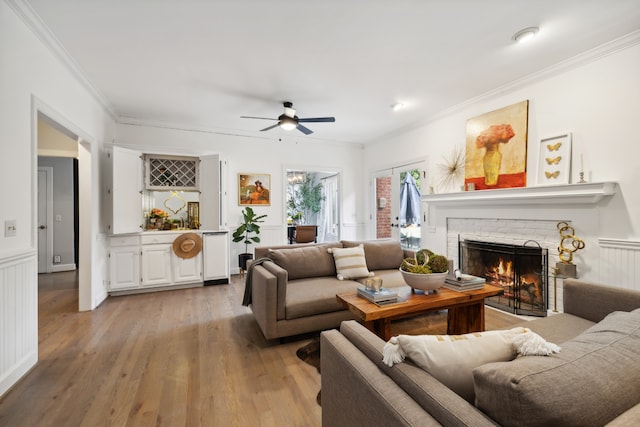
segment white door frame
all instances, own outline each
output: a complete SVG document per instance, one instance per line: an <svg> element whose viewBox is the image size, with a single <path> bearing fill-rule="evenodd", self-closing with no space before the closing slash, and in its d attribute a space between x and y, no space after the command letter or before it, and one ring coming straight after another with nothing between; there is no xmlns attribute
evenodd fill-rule
<svg viewBox="0 0 640 427"><path fill-rule="evenodd" d="M414 159L396 163L390 166L374 170L370 174L370 192L371 196L370 215L370 236L376 236L377 232L377 219L375 213L377 208L376 191L375 183L377 177L386 176L391 176L392 180L392 191L392 197L399 194L400 188L399 174L404 171L418 169L423 171L424 188L428 188L428 159L424 157ZM398 205L399 197L394 197L394 200L390 201L392 204L392 224L397 224L396 218L399 214L399 207ZM400 241L400 227L392 225L392 235L392 239ZM425 218L425 207L421 204L423 218ZM424 235L424 227L422 227L420 232ZM395 187L397 192L393 191Z"/></svg>
<svg viewBox="0 0 640 427"><path fill-rule="evenodd" d="M39 229L43 224L46 230L45 235L46 240L45 247L41 248L38 244L38 273L52 273L53 243L53 167L37 167L37 174L44 173L45 179L45 188L41 189L38 181L38 195L43 189L46 193L45 196L46 210L45 212L44 225L38 213L38 222L36 232L39 241ZM40 268L42 265L43 269Z"/></svg>
<svg viewBox="0 0 640 427"><path fill-rule="evenodd" d="M37 248L37 168L38 113L42 113L54 121L68 132L75 134L78 140L79 219L79 251L81 255L78 261L79 301L79 311L93 310L107 296L105 287L102 282L103 278L97 270L98 259L94 259L100 251L98 245L104 243L104 239L99 239L99 217L92 214L100 211L99 201L100 193L98 174L99 149L97 140L36 96L32 94L31 102L32 197L31 240L32 248Z"/></svg>
<svg viewBox="0 0 640 427"><path fill-rule="evenodd" d="M343 234L343 228L344 224L343 217L344 208L343 197L344 192L343 187L343 169L334 167L326 166L292 164L285 164L282 168L282 192L283 196L282 205L282 211L281 215L283 227L283 238L286 238L287 222L287 187L288 185L287 172L292 170L297 171L304 171L324 173L331 173L337 175L338 196L338 201L339 205L338 210L338 239L340 239Z"/></svg>

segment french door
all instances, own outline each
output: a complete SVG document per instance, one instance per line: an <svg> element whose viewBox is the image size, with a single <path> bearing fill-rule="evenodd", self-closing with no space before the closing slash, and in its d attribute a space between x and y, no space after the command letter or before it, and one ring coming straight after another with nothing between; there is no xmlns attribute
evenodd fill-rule
<svg viewBox="0 0 640 427"><path fill-rule="evenodd" d="M373 176L373 185L375 205L372 217L375 230L374 234L378 239L389 238L399 240L403 248L419 249L421 244L421 226L424 219L420 198L421 192L421 187L426 187L426 162L422 161L376 172Z"/></svg>

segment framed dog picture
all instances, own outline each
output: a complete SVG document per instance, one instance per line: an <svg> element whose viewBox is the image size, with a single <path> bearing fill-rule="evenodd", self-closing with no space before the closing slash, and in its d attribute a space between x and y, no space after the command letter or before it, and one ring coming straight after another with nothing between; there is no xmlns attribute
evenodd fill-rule
<svg viewBox="0 0 640 427"><path fill-rule="evenodd" d="M240 206L259 205L270 205L270 174L248 173L238 173L238 203Z"/></svg>

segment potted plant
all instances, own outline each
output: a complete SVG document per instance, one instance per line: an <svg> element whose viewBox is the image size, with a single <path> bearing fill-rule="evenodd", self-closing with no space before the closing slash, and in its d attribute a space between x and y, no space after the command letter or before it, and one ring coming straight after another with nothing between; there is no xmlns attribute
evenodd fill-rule
<svg viewBox="0 0 640 427"><path fill-rule="evenodd" d="M253 243L259 243L260 239L259 235L260 231L259 223L263 222L267 215L256 215L256 214L251 207L247 207L242 211L243 217L243 221L233 234L233 242L244 242L245 246L245 253L238 254L238 261L240 269L244 271L246 268L247 261L253 259L253 254L248 253L248 246Z"/></svg>
<svg viewBox="0 0 640 427"><path fill-rule="evenodd" d="M435 253L428 249L419 249L413 258L406 258L401 262L400 270L406 283L414 289L420 289L426 291L438 289L443 285L448 273L449 263L446 257Z"/></svg>
<svg viewBox="0 0 640 427"><path fill-rule="evenodd" d="M288 213L294 222L302 222L308 225L312 217L321 211L322 202L325 198L322 194L322 183L316 183L313 175L305 173L302 181L298 184L290 186L288 190L288 199L287 201Z"/></svg>

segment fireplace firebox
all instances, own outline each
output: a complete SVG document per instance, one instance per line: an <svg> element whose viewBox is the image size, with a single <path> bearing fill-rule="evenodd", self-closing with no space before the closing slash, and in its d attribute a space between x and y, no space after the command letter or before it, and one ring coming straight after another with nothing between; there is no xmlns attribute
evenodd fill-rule
<svg viewBox="0 0 640 427"><path fill-rule="evenodd" d="M533 241L527 241L521 246L508 244L470 240L459 240L459 252L460 268L462 272L485 278L488 284L501 287L505 292L501 295L486 299L486 304L499 309L516 314L530 315L543 317L547 315L548 297L547 293L548 251Z"/></svg>

